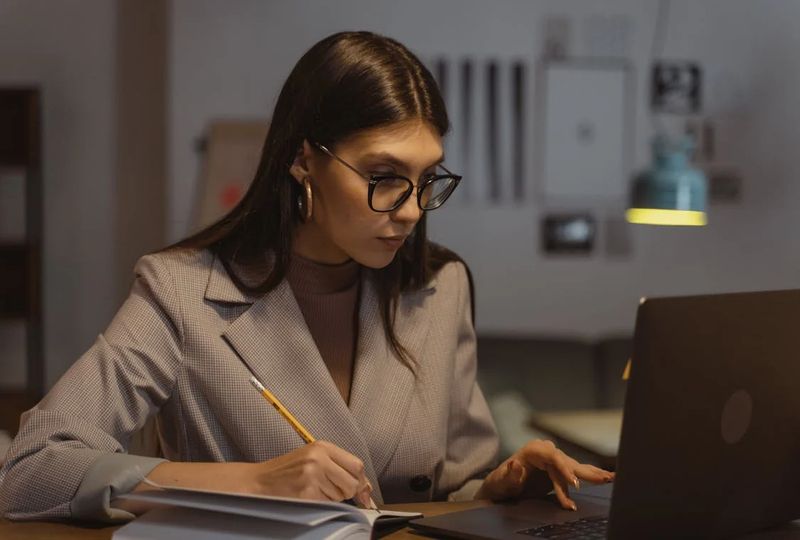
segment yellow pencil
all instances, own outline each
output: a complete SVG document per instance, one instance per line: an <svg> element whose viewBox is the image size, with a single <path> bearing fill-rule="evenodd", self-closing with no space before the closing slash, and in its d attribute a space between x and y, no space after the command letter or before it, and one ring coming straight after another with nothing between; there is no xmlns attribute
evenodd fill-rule
<svg viewBox="0 0 800 540"><path fill-rule="evenodd" d="M274 395L261 384L256 377L252 376L249 381L275 409L285 418L305 442L309 444L315 442L316 439L306 429L282 404ZM371 509L378 510L378 509L371 497L370 499Z"/></svg>
<svg viewBox="0 0 800 540"><path fill-rule="evenodd" d="M282 404L277 398L258 381L255 377L251 377L250 381L252 384L267 400L290 424L306 443L310 444L316 440Z"/></svg>

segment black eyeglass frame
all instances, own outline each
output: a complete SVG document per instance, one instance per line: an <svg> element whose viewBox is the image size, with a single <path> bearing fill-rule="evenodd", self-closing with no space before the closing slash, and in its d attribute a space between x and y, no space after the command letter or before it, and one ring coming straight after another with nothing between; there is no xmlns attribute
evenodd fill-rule
<svg viewBox="0 0 800 540"><path fill-rule="evenodd" d="M367 174L360 171L342 159L320 143L314 141L313 145L329 156L335 159L348 168L369 182L368 193L368 204L371 210L381 213L392 212L403 205L415 189L414 183L408 178L400 174L383 175ZM421 185L417 187L417 200L418 206L421 210L426 212L440 208L453 193L463 177L454 173L449 170L441 164L436 164L449 174L444 175L430 174L424 176ZM408 187L403 195L399 197L395 203L391 208L383 210L376 209L373 205L373 194L379 182L386 179L402 179L407 182ZM435 206L428 208L423 207L421 200L422 194L426 187L434 182L445 178L449 178L453 179L453 184L446 196L438 202Z"/></svg>

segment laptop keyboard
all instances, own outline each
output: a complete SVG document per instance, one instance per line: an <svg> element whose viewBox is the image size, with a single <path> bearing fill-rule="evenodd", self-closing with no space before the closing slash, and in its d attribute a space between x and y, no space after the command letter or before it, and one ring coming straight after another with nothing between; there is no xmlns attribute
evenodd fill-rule
<svg viewBox="0 0 800 540"><path fill-rule="evenodd" d="M518 533L535 537L557 540L601 539L605 539L607 531L608 518L603 516L585 518L577 521L555 524L517 531Z"/></svg>

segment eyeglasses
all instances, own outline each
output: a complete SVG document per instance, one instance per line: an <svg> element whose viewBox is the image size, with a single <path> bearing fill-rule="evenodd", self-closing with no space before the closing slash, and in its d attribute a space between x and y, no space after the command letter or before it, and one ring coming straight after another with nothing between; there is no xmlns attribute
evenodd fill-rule
<svg viewBox="0 0 800 540"><path fill-rule="evenodd" d="M367 174L363 173L337 156L323 145L315 142L315 146L369 182L368 195L368 205L375 212L390 212L400 207L411 195L415 188L414 184L409 178L394 174ZM417 191L417 200L419 208L425 211L433 210L442 206L456 188L462 177L453 173L440 164L437 165L449 174L444 175L434 174L428 174L421 177Z"/></svg>

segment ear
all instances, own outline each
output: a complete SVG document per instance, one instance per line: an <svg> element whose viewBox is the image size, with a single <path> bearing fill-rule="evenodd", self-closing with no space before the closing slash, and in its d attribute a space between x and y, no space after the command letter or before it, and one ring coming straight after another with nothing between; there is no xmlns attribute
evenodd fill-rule
<svg viewBox="0 0 800 540"><path fill-rule="evenodd" d="M293 161L290 167L289 172L298 183L302 184L304 179L311 176L310 164L313 159L313 150L308 141L304 139L301 146L298 148Z"/></svg>

